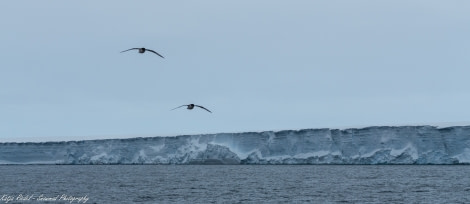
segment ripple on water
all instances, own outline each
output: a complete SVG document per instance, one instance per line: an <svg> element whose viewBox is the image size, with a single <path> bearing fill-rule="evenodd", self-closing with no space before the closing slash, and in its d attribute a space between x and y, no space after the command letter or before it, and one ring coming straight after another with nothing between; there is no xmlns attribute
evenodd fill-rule
<svg viewBox="0 0 470 204"><path fill-rule="evenodd" d="M421 203L425 202L436 203L470 203L470 176L470 165L446 166L421 166L405 165L393 166L383 165L379 166L331 165L265 165L221 165L183 165L179 166L169 165L114 165L110 166L66 165L0 165L1 178L0 193L9 195L34 193L50 196L60 193L75 196L87 195L89 199L88 203L240 203Z"/></svg>

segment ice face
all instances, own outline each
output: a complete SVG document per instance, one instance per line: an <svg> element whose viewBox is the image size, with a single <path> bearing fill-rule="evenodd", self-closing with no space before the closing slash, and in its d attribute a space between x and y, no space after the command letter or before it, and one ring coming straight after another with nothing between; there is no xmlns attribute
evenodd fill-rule
<svg viewBox="0 0 470 204"><path fill-rule="evenodd" d="M229 133L198 135L187 135L172 137L160 137L76 141L60 142L25 143L0 143L0 164L470 164L470 126L460 126L441 128L430 126L383 126L352 129L314 129L237 133Z"/></svg>

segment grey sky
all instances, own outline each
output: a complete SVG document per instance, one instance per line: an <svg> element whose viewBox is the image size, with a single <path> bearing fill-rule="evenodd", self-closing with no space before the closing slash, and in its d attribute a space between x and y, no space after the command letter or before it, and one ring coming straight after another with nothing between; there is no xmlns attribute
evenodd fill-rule
<svg viewBox="0 0 470 204"><path fill-rule="evenodd" d="M470 68L470 1L247 1L224 2L214 1L87 1L74 2L52 1L0 1L0 40L2 47L0 51L0 142L26 138L32 140L100 138L253 131L327 127L454 122L469 121L470 109ZM213 111L212 114L200 109L189 111L184 109L170 110L175 107L191 103L200 104ZM151 53L119 52L134 47L144 47L153 49L163 55L163 59Z"/></svg>

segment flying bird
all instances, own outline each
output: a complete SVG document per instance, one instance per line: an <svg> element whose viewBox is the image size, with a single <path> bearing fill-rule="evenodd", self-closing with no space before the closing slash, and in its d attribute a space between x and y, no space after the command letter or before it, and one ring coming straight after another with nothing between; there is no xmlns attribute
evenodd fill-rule
<svg viewBox="0 0 470 204"><path fill-rule="evenodd" d="M161 57L164 58L164 57L155 51L150 49L142 48L132 48L124 51L120 51L122 52L120 53L132 50L138 50L138 52L142 54L146 52L144 51L148 51L152 52Z"/></svg>
<svg viewBox="0 0 470 204"><path fill-rule="evenodd" d="M187 109L191 110L195 107L198 107L203 109L211 113L212 113L211 111L202 106L193 104L189 104L187 105L182 105L177 107L173 109L172 110L186 106L187 106Z"/></svg>

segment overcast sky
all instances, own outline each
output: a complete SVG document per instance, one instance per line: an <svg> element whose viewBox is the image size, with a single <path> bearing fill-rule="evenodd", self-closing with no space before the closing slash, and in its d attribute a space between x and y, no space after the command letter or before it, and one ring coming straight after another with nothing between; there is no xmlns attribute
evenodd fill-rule
<svg viewBox="0 0 470 204"><path fill-rule="evenodd" d="M428 0L416 1L335 1L277 1L269 0L247 1L154 1L30 1L0 1L0 56L0 141L34 141L153 136L294 129L409 124L423 124L470 121L470 0L438 1ZM159 52L165 59L151 53L140 54L136 51L119 52L133 47L145 47ZM170 109L189 103L199 104L211 110L212 114L200 109Z"/></svg>

